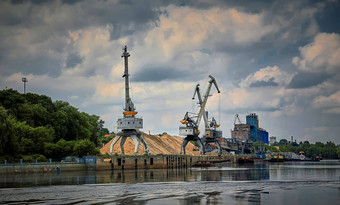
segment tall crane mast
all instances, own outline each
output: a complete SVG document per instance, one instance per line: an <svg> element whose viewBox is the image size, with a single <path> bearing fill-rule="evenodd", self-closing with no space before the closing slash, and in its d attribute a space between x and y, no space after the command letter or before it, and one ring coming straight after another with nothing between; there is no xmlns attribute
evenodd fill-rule
<svg viewBox="0 0 340 205"><path fill-rule="evenodd" d="M143 133L139 129L143 129L143 119L136 116L137 112L131 99L129 93L129 81L128 62L128 58L131 55L127 51L127 45L123 49L123 53L121 56L124 60L124 67L125 65L124 73L122 77L125 78L125 107L123 113L123 118L118 118L117 123L117 129L121 131L117 133L117 137L115 137L111 143L110 148L110 154L112 154L114 145L121 139L120 145L122 154L124 154L124 145L127 138L130 137L134 141L135 145L135 150L134 154L137 155L138 151L139 142L142 142L144 150L146 154L150 154L146 141L144 140Z"/></svg>
<svg viewBox="0 0 340 205"><path fill-rule="evenodd" d="M137 113L136 111L135 113L135 108L133 103L130 97L129 92L129 81L128 64L128 57L130 57L130 55L127 51L127 46L126 46L124 47L123 48L123 53L121 56L123 59L124 57L124 67L125 67L123 76L121 77L125 78L125 108L123 109L126 111L122 113L125 115L136 115Z"/></svg>

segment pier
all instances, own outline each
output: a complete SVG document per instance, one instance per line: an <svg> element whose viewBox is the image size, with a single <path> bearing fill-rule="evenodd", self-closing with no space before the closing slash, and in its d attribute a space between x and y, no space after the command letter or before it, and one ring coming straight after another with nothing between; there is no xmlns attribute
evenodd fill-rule
<svg viewBox="0 0 340 205"><path fill-rule="evenodd" d="M222 156L212 155L200 155L196 156L188 155L152 155L130 156L119 156L97 157L97 170L112 170L131 169L129 170L136 169L158 169L181 168L187 168L195 166L199 163L204 162L217 163L236 160L236 157L230 154L220 155Z"/></svg>
<svg viewBox="0 0 340 205"><path fill-rule="evenodd" d="M182 169L193 167L205 163L211 164L225 162L229 161L233 162L237 162L237 156L228 153L220 156L214 155L139 155L140 156L126 155L94 156L90 158L92 160L85 160L82 162L62 162L44 163L0 164L0 174L22 174L41 173L64 172L91 171L117 170L156 169Z"/></svg>

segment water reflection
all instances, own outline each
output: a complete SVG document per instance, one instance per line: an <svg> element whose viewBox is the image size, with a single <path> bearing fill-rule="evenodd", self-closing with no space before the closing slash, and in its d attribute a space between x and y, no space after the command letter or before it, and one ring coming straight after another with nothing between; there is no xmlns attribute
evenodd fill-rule
<svg viewBox="0 0 340 205"><path fill-rule="evenodd" d="M263 164L252 164L242 165L232 164L229 166L221 166L209 168L202 169L198 169L201 173L201 180L199 181L239 181L262 180L268 180L270 179L269 174L269 169L267 164L265 163L261 163Z"/></svg>
<svg viewBox="0 0 340 205"><path fill-rule="evenodd" d="M10 188L0 189L0 204L35 204L39 203L46 204L118 204L178 204L182 205L191 204L338 204L340 197L340 163L331 164L323 162L318 164L298 163L274 163L246 164L240 165L228 163L218 165L213 167L182 169L118 170L112 171L55 173L45 174L30 174L1 176L0 181L1 187L24 187L22 188ZM52 186L54 185L66 185L64 186Z"/></svg>
<svg viewBox="0 0 340 205"><path fill-rule="evenodd" d="M94 171L50 173L26 174L15 174L1 176L0 181L0 187L20 187L58 185L98 184L117 183L133 184L137 183L156 182L173 182L214 181L257 181L261 180L278 181L285 181L289 180L302 181L340 181L340 162L333 162L311 163L269 163L247 164L240 165L231 163L225 163L212 167L208 167L184 169L154 169L146 170L142 169L134 170Z"/></svg>
<svg viewBox="0 0 340 205"><path fill-rule="evenodd" d="M203 168L181 169L161 169L139 170L124 170L102 171L95 172L95 171L72 172L58 173L25 174L7 175L3 176L0 180L0 187L20 187L35 186L58 185L98 184L115 183L125 183L129 184L151 182L172 182L176 181L180 182L199 181L238 181L261 180L265 180L269 179L269 170L266 164L249 167L234 167L229 164L228 167L215 167Z"/></svg>

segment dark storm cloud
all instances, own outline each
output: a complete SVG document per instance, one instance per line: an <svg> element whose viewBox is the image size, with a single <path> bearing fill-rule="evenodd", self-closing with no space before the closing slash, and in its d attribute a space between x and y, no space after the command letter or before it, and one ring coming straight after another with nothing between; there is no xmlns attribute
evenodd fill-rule
<svg viewBox="0 0 340 205"><path fill-rule="evenodd" d="M0 32L1 38L0 43L1 47L6 42L12 42L5 52L18 56L15 60L17 64L3 54L0 63L7 62L12 65L11 69L5 71L1 67L0 74L6 75L21 71L20 65L25 64L21 59L25 58L29 61L40 60L32 58L28 55L21 56L17 54L17 50L26 50L25 46L13 41L13 35L20 33L23 28L29 30L31 40L27 39L28 46L50 41L51 36L59 36L59 40L52 45L48 45L39 49L51 50L57 52L61 52L62 48L66 46L65 38L67 38L69 31L110 24L113 28L109 39L114 40L126 36L132 36L136 31L142 35L153 26L157 25L160 15L167 12L159 8L171 5L191 7L202 9L208 9L213 7L228 8L235 7L241 10L256 13L262 12L264 8L273 8L273 11L267 11L266 19L273 19L277 12L283 8L282 3L277 3L269 4L265 1L248 2L214 0L216 1L184 1L147 1L131 0L127 1L97 1L94 3L91 1L19 1L11 5L12 1L4 1L0 3ZM44 72L47 74L55 76L59 74L63 64L60 62L58 70L55 63L50 69L48 64L45 65L43 70L39 70L39 73ZM225 50L225 52L230 54L240 49L240 47L223 43L224 39L222 42L216 42L217 46L221 45ZM282 47L278 49L273 45L274 41L268 37L262 40L264 46L262 51L270 47L277 50L282 50ZM261 53L261 47L254 45L253 47L249 46L244 46L241 50L254 51L253 56L256 57L256 53ZM300 3L295 3L297 8L290 12L285 13L281 11L282 15L288 16L306 4ZM304 22L306 18L297 18L292 15L291 19L294 19L293 26ZM27 65L26 72L35 74L37 72L36 67L30 67ZM45 59L39 58L43 61L55 60L48 56L44 56ZM242 73L248 73L249 67L243 66L246 70ZM236 57L235 61L244 62L244 60ZM285 46L285 41L280 44ZM286 25L287 28L293 25ZM309 20L313 18L307 18Z"/></svg>
<svg viewBox="0 0 340 205"><path fill-rule="evenodd" d="M306 72L303 72L296 74L292 79L289 85L288 84L288 88L299 89L303 88L307 88L318 85L322 83L331 77L329 74L323 73L314 73Z"/></svg>
<svg viewBox="0 0 340 205"><path fill-rule="evenodd" d="M66 68L71 68L77 65L78 64L82 63L83 59L84 58L80 57L77 53L73 53L69 55L68 56L66 60Z"/></svg>
<svg viewBox="0 0 340 205"><path fill-rule="evenodd" d="M316 17L317 21L320 22L319 25L321 33L322 32L331 33L333 32L340 33L340 26L339 22L334 19L340 19L340 14L339 9L340 3L339 1L335 2L328 1L330 2L325 2L325 10L327 10L327 12L323 12L318 14ZM322 22L328 22L326 23L321 23Z"/></svg>
<svg viewBox="0 0 340 205"><path fill-rule="evenodd" d="M221 7L234 8L244 12L249 12L253 14L261 14L263 25L274 25L278 27L267 35L262 36L258 41L251 43L240 45L228 42L224 38L223 41L212 40L214 51L225 53L231 57L233 66L228 70L234 75L229 75L231 81L237 83L239 79L243 78L253 71L254 66L260 68L270 65L276 65L279 67L286 67L285 70L292 73L296 70L291 66L286 66L291 60L292 56L299 54L298 46L303 46L310 42L318 31L318 25L315 16L324 10L322 8L323 1L276 1L269 3L266 1L226 1L224 4L223 1L217 1ZM249 59L254 59L255 63L249 63Z"/></svg>
<svg viewBox="0 0 340 205"><path fill-rule="evenodd" d="M278 83L274 82L274 78L271 78L267 81L263 80L254 82L249 85L249 87L258 87L273 86L278 86Z"/></svg>
<svg viewBox="0 0 340 205"><path fill-rule="evenodd" d="M68 56L67 59L62 59L67 56L68 50L67 39L69 36L69 31L74 31L91 27L98 27L108 25L112 25L110 38L115 39L134 34L136 31L142 33L151 26L150 22L154 22L158 20L159 12L153 9L160 4L150 2L134 1L130 4L124 3L124 4L113 1L97 1L94 3L91 1L74 1L70 2L48 1L43 2L29 1L0 1L0 46L1 50L0 67L0 75L7 76L17 72L22 72L25 74L47 74L51 76L58 76L63 68L63 60L67 67L73 66L77 63L81 62L77 56ZM52 51L48 55L46 51Z"/></svg>
<svg viewBox="0 0 340 205"><path fill-rule="evenodd" d="M183 78L187 75L185 72L174 69L176 68L166 67L146 67L142 69L134 74L133 79L134 81L139 82L156 82L166 80L174 80Z"/></svg>

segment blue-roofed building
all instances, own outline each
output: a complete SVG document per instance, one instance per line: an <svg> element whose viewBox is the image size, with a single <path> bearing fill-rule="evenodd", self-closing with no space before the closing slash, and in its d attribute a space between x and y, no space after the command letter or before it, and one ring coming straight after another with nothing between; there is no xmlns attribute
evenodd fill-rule
<svg viewBox="0 0 340 205"><path fill-rule="evenodd" d="M259 134L258 130L259 132L259 122L258 117L256 113L252 113L246 116L246 125L247 123L250 127L250 138L253 142L258 141Z"/></svg>

